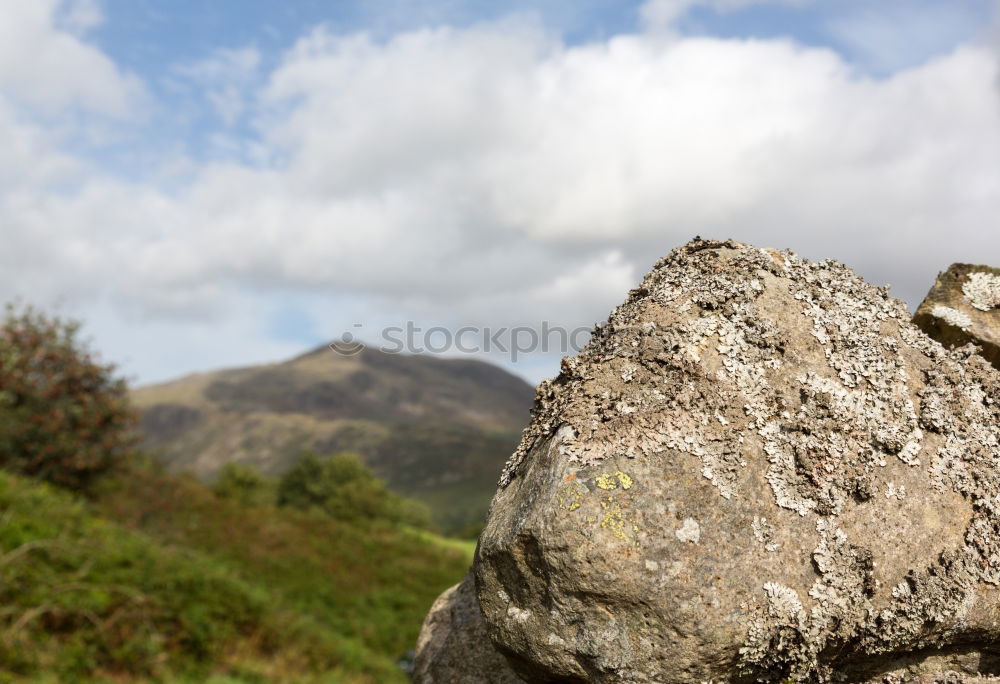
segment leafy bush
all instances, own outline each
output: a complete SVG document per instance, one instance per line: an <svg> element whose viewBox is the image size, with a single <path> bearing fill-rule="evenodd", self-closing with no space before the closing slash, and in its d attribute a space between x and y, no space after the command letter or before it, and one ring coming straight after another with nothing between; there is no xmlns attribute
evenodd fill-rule
<svg viewBox="0 0 1000 684"><path fill-rule="evenodd" d="M258 506L273 505L276 501L276 493L274 483L263 475L258 469L251 465L229 462L222 469L212 489L220 498L233 500L245 506Z"/></svg>
<svg viewBox="0 0 1000 684"><path fill-rule="evenodd" d="M383 519L391 517L391 493L354 454L344 453L322 458L311 452L306 452L296 465L281 478L278 490L278 504L302 509L319 508L334 518L351 521Z"/></svg>
<svg viewBox="0 0 1000 684"><path fill-rule="evenodd" d="M394 514L397 521L403 525L409 526L426 530L432 530L440 532L440 529L434 521L430 507L424 502L409 498L401 497L396 497L396 510Z"/></svg>
<svg viewBox="0 0 1000 684"><path fill-rule="evenodd" d="M294 467L281 478L278 488L278 504L303 509L318 508L336 519L348 521L373 521L380 520L422 527L431 526L429 510L423 504L402 498L388 490L384 482L379 479L365 466L355 454L343 453L323 458L308 450Z"/></svg>
<svg viewBox="0 0 1000 684"><path fill-rule="evenodd" d="M125 381L115 376L113 366L99 364L77 338L79 324L50 317L31 308L20 310L8 305L0 327L0 466L19 473L43 479L73 489L84 489L97 477L119 466L136 443L134 433L135 416L129 406Z"/></svg>

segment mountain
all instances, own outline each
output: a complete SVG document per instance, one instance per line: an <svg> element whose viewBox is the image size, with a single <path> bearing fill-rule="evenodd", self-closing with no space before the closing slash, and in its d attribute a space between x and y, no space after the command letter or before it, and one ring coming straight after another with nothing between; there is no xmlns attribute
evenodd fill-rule
<svg viewBox="0 0 1000 684"><path fill-rule="evenodd" d="M208 481L229 461L254 465L266 474L278 476L292 466L307 448L322 454L354 450L394 491L427 503L438 523L450 533L481 522L503 463L516 446L521 430L528 420L534 390L525 381L493 365L475 360L442 359L430 356L391 354L367 348L352 356L341 355L324 346L281 363L203 373L133 390L133 400L141 412L146 446L172 471L189 471Z"/></svg>

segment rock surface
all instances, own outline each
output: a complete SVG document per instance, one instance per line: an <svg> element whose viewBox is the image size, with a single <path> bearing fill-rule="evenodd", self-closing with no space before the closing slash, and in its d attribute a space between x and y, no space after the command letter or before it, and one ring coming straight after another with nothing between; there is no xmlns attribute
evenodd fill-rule
<svg viewBox="0 0 1000 684"><path fill-rule="evenodd" d="M470 571L462 582L448 589L436 600L424 622L419 637L412 681L418 684L521 684L522 680L515 675L503 657L495 649L489 640L476 597L473 577Z"/></svg>
<svg viewBox="0 0 1000 684"><path fill-rule="evenodd" d="M915 328L903 304L836 262L810 263L791 254L734 243L695 240L662 259L576 358L565 359L560 377L540 384L531 422L503 474L473 563L478 595L489 637L527 682L857 682L952 681L1000 673L1000 374L968 347L948 351Z"/></svg>
<svg viewBox="0 0 1000 684"><path fill-rule="evenodd" d="M953 264L945 272L941 273L915 314L913 322L928 335L948 348L952 348L972 343L978 346L982 355L1000 370L1000 269L981 265Z"/></svg>

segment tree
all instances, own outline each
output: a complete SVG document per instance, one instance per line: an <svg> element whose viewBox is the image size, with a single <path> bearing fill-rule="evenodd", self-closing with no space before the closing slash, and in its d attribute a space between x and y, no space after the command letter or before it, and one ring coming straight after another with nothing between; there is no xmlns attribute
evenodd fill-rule
<svg viewBox="0 0 1000 684"><path fill-rule="evenodd" d="M48 316L30 307L19 310L9 304L0 326L0 467L74 489L86 489L97 477L120 466L135 445L135 415L129 405L125 381L115 376L115 366L99 364L78 339L79 323Z"/></svg>

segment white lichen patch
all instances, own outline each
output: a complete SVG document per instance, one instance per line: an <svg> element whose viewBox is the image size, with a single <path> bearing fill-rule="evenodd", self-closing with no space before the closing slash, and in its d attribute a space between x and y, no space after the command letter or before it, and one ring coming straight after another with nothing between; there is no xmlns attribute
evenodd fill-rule
<svg viewBox="0 0 1000 684"><path fill-rule="evenodd" d="M903 500L906 496L906 488L902 485L897 486L894 482L888 482L885 493L886 498L891 499Z"/></svg>
<svg viewBox="0 0 1000 684"><path fill-rule="evenodd" d="M697 521L691 518L685 518L680 528L675 531L675 535L680 542L699 543L701 531Z"/></svg>
<svg viewBox="0 0 1000 684"><path fill-rule="evenodd" d="M511 604L507 609L507 618L520 622L526 622L533 616L530 610L519 608Z"/></svg>
<svg viewBox="0 0 1000 684"><path fill-rule="evenodd" d="M962 288L963 293L972 306L982 311L990 311L1000 307L1000 276L984 272L973 272L968 274L967 279Z"/></svg>
<svg viewBox="0 0 1000 684"><path fill-rule="evenodd" d="M755 516L751 524L753 534L756 540L763 545L766 551L771 552L775 551L780 547L775 539L775 527L763 517Z"/></svg>
<svg viewBox="0 0 1000 684"><path fill-rule="evenodd" d="M830 671L818 662L818 656L842 631L851 636L849 625L854 625L868 617L869 600L878 586L873 574L874 564L870 553L850 544L845 533L828 520L822 518L817 521L817 530L821 536L820 544L813 553L813 561L820 575L807 592L814 601L813 607L807 611L795 590L776 582L768 582L763 587L768 603L765 618L759 617L750 621L747 642L741 650L742 664L749 671L755 666L769 673L782 673L782 677L798 681L829 681ZM776 649L772 646L776 641L789 643L785 649Z"/></svg>
<svg viewBox="0 0 1000 684"><path fill-rule="evenodd" d="M953 308L942 305L937 305L932 308L931 313L933 316L942 320L951 325L967 331L972 325L972 319L966 314Z"/></svg>
<svg viewBox="0 0 1000 684"><path fill-rule="evenodd" d="M764 583L763 588L768 600L769 611L772 617L782 620L789 620L798 623L803 622L805 614L803 606L796 592L790 588L775 582Z"/></svg>

